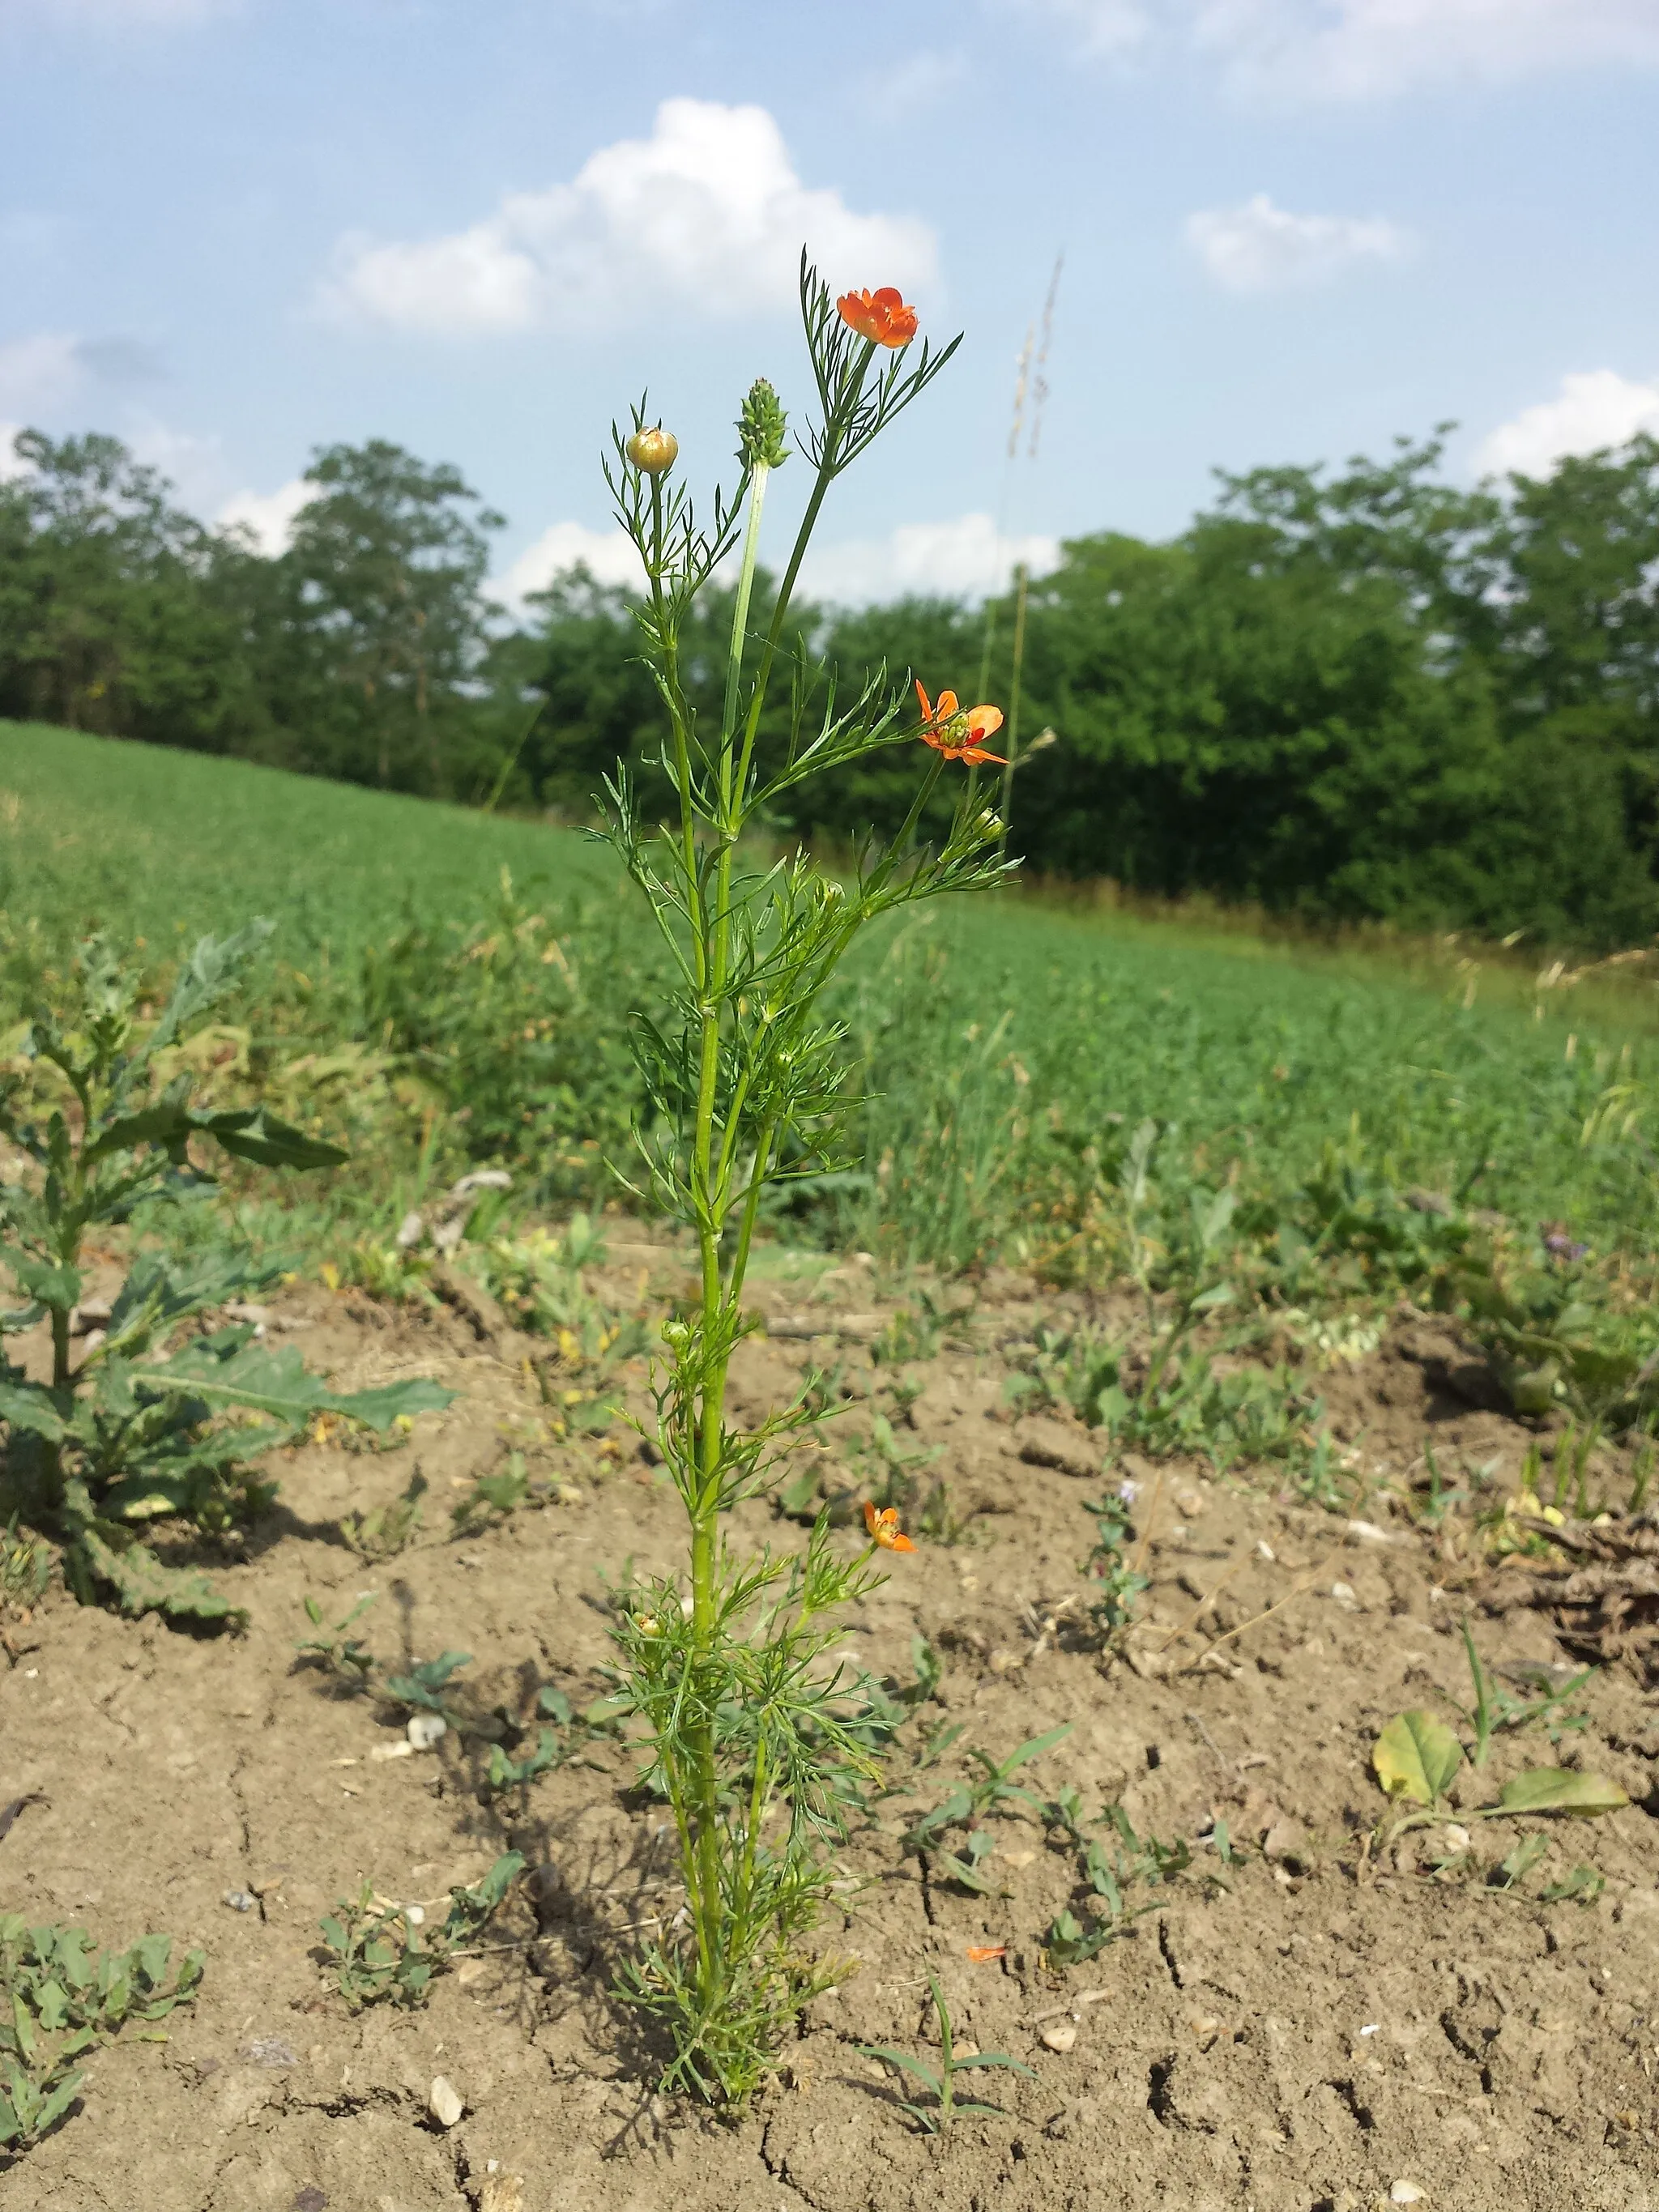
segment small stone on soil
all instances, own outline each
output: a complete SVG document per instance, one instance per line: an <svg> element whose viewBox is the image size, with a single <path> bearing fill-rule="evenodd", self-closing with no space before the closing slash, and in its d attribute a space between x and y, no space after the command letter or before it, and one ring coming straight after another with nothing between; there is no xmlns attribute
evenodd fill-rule
<svg viewBox="0 0 1659 2212"><path fill-rule="evenodd" d="M458 2125L464 2114L465 2107L462 2099L447 2077L439 2075L432 2081L428 2094L428 2108L429 2114L441 2128L448 2130Z"/></svg>
<svg viewBox="0 0 1659 2212"><path fill-rule="evenodd" d="M447 1724L441 1714L421 1712L411 1716L406 1724L405 1734L409 1743L416 1752L433 1748L447 1732Z"/></svg>

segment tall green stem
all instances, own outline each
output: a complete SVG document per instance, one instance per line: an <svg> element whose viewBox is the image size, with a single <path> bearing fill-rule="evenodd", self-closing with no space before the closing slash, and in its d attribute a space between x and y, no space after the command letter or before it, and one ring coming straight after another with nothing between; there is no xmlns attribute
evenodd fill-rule
<svg viewBox="0 0 1659 2212"><path fill-rule="evenodd" d="M724 1227L724 1179L717 1171L715 1131L722 1007L729 962L732 858L740 823L750 747L744 745L741 764L735 763L743 664L769 467L763 461L753 471L729 650L717 766L720 816L712 902L702 912L698 969L702 987L700 1066L693 1175L702 1274L702 1340L697 1477L692 1514L692 1630L696 1668L704 1675L715 1642L720 1547L718 1524L727 1358L724 1350L711 1354L726 1303L738 1296L754 1215L754 1178L729 1288L721 1280L720 1247ZM713 2008L724 1973L719 1841L719 1796L713 1718L698 1721L690 1734L696 1808L699 1959L705 2010ZM750 722L758 720L762 690L758 681ZM690 841L689 787L683 803Z"/></svg>

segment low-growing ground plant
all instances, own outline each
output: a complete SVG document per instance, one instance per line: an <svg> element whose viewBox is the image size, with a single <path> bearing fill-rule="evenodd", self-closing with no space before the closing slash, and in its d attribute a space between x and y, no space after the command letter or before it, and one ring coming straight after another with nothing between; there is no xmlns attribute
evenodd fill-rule
<svg viewBox="0 0 1659 2212"><path fill-rule="evenodd" d="M836 1878L832 1856L858 1778L876 1763L839 1711L839 1674L823 1665L838 1609L872 1588L877 1552L913 1549L895 1509L865 1501L868 1546L850 1555L821 1514L802 1553L733 1555L725 1516L767 1484L780 1456L817 1418L802 1400L743 1430L726 1416L726 1380L733 1348L752 1326L743 1295L762 1198L802 1177L854 1168L848 1139L855 1113L842 1027L823 1011L824 993L860 932L883 914L1000 878L1001 824L973 782L1001 714L915 685L919 715L883 675L848 685L796 668L783 736L764 726L796 580L825 498L836 481L932 382L954 348L910 349L917 318L894 291L832 295L803 259L799 296L818 413L799 445L812 473L804 515L763 631L750 635L765 489L788 452L784 412L769 383L753 385L738 416L739 485L701 523L673 471L678 442L638 407L607 471L620 522L641 555L647 585L636 616L668 724L660 758L677 818L655 836L624 765L610 787L611 840L657 921L673 976L665 1005L639 1003L633 1036L649 1111L639 1127L641 1193L694 1237L700 1291L694 1309L665 1327L655 1439L687 1515L687 1571L651 1583L615 1621L624 1687L648 1741L651 1780L672 1807L686 1894L684 1926L631 1960L622 1985L672 2040L664 2084L730 2104L763 2078L802 2004L842 1969L811 1954L808 1939ZM897 836L831 877L799 850L769 867L746 860L751 834L799 808L802 787L816 775L843 776L880 749L922 740L932 757ZM721 714L699 721L688 702L681 648L692 603L741 541ZM950 763L968 773L937 845L925 842L939 779Z"/></svg>
<svg viewBox="0 0 1659 2212"><path fill-rule="evenodd" d="M1601 1776L1558 1765L1528 1769L1503 1784L1494 1802L1451 1812L1449 1795L1466 1758L1465 1747L1449 1728L1424 1710L1413 1710L1395 1716L1381 1732L1373 1747L1370 1765L1390 1802L1407 1808L1380 1836L1386 1847L1408 1831L1453 1820L1461 1823L1553 1814L1585 1819L1618 1811L1630 1802L1622 1788ZM1478 1767L1490 1735L1478 1725L1470 1765Z"/></svg>
<svg viewBox="0 0 1659 2212"><path fill-rule="evenodd" d="M84 1928L28 1924L21 1915L0 1916L0 2153L20 2154L36 2144L66 2117L85 2080L79 2061L135 2021L154 2026L194 1996L204 1973L205 1954L192 1949L171 1972L173 1938L164 1934L147 1935L125 1952L96 1953Z"/></svg>
<svg viewBox="0 0 1659 2212"><path fill-rule="evenodd" d="M501 1856L477 1885L453 1887L449 1910L441 1922L428 1929L417 1908L382 1900L367 1881L356 1898L337 1899L333 1911L319 1922L327 1962L339 1994L353 2013L380 2002L409 2008L425 2002L433 1977L447 1971L476 1944L484 1928L506 1900L526 1862L516 1850Z"/></svg>
<svg viewBox="0 0 1659 2212"><path fill-rule="evenodd" d="M1169 1883L1191 1866L1191 1850L1183 1839L1168 1843L1137 1833L1121 1804L1108 1805L1098 1823L1110 1831L1108 1839L1082 1836L1075 1814L1063 1824L1073 1843L1081 1844L1081 1872L1091 1895L1091 1908L1082 1920L1068 1907L1055 1917L1045 1938L1044 1951L1052 1966L1061 1966L1084 1963L1126 1931L1143 1915L1158 1910L1157 1901L1133 1907L1126 1894L1138 1885ZM1224 1826L1218 1847L1225 1858L1231 1849Z"/></svg>
<svg viewBox="0 0 1659 2212"><path fill-rule="evenodd" d="M1036 2080L1036 2071L1023 2063L1000 2052L958 2051L949 2011L936 1978L928 1975L928 1988L939 2038L940 2057L937 2070L914 2057L890 2046L856 2046L860 2056L885 2064L920 2082L933 2101L927 2104L901 2099L902 2109L914 2118L923 2134L945 2134L963 2113L1006 2117L1000 2106L957 2094L957 2076L971 2070L996 2069L1012 2071Z"/></svg>
<svg viewBox="0 0 1659 2212"><path fill-rule="evenodd" d="M3 1334L49 1328L51 1376L40 1381L0 1355L0 1417L9 1431L0 1506L58 1540L67 1583L85 1602L107 1589L125 1610L223 1620L232 1609L200 1572L165 1566L136 1533L146 1524L173 1517L202 1531L221 1530L258 1509L272 1493L247 1474L253 1462L325 1412L386 1431L401 1416L447 1404L453 1395L422 1381L343 1395L306 1370L296 1348L268 1349L246 1321L191 1334L191 1323L272 1281L278 1269L219 1252L180 1263L141 1250L96 1337L76 1338L87 1247L97 1231L131 1223L138 1209L211 1201L217 1185L191 1156L193 1143L266 1167L306 1170L334 1166L344 1155L258 1106L205 1109L191 1104L192 1070L183 1048L229 992L271 927L259 921L224 942L204 938L186 960L159 1019L143 1018L140 984L102 939L83 945L56 1005L39 1006L0 1079L0 1131L33 1165L33 1174L0 1187L0 1258L24 1304L0 1316Z"/></svg>
<svg viewBox="0 0 1659 2212"><path fill-rule="evenodd" d="M303 1609L316 1634L296 1642L295 1650L299 1660L319 1665L351 1691L365 1689L377 1664L364 1639L348 1633L375 1602L379 1593L370 1591L362 1593L345 1613L331 1626L325 1626L325 1609L319 1601L308 1594L302 1601Z"/></svg>
<svg viewBox="0 0 1659 2212"><path fill-rule="evenodd" d="M340 1532L345 1541L366 1563L377 1564L398 1556L415 1540L423 1521L422 1501L430 1486L417 1466L399 1496L379 1506L349 1511L341 1517Z"/></svg>

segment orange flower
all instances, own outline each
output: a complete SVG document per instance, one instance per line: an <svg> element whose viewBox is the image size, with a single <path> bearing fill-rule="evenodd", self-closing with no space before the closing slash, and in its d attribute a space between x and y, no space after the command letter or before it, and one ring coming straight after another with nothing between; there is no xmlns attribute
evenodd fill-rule
<svg viewBox="0 0 1659 2212"><path fill-rule="evenodd" d="M897 1510L893 1508L878 1510L871 1501L866 1500L862 1507L867 1531L872 1541L880 1547L890 1551L908 1553L916 1550L914 1542L899 1529Z"/></svg>
<svg viewBox="0 0 1659 2212"><path fill-rule="evenodd" d="M868 289L849 292L837 299L837 309L843 321L860 336L872 343L896 349L908 344L916 334L918 319L915 309L903 302L901 292L892 287L883 287L872 293Z"/></svg>
<svg viewBox="0 0 1659 2212"><path fill-rule="evenodd" d="M969 1963L977 1965L1001 1960L1006 1957L1006 1945L970 1945L966 1948L966 1955Z"/></svg>
<svg viewBox="0 0 1659 2212"><path fill-rule="evenodd" d="M985 762L1006 764L1003 757L988 753L982 741L994 735L1003 724L1002 711L993 705L983 705L962 710L955 692L943 690L933 706L919 679L915 687L924 723L920 733L924 742L949 760L976 765Z"/></svg>

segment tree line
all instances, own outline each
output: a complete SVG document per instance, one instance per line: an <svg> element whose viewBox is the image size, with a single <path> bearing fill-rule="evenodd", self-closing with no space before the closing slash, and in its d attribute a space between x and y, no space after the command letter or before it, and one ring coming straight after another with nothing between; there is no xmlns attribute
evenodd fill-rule
<svg viewBox="0 0 1659 2212"><path fill-rule="evenodd" d="M1194 890L1313 919L1381 919L1600 946L1646 940L1659 925L1659 440L1641 434L1625 447L1474 489L1446 482L1438 436L1335 470L1285 466L1221 477L1212 504L1168 543L1103 532L1068 541L1054 572L1031 582L1020 629L1020 738L1054 737L1024 758L1013 781L1012 847L1037 869L1170 896ZM483 592L496 516L456 471L381 441L319 450L286 550L267 556L244 531L210 528L180 510L167 482L104 435L52 440L26 431L0 492L0 714L234 755L381 787L580 817L620 755L665 804L657 695L637 653L626 593L579 571L558 580L512 623ZM1015 606L910 599L855 611L797 605L787 629L799 677L763 728L762 744L779 749L870 666L1011 703ZM900 747L835 784L808 787L810 811L775 829L842 845L896 823L914 787L914 763ZM693 705L715 714L731 600L706 597L684 664Z"/></svg>

